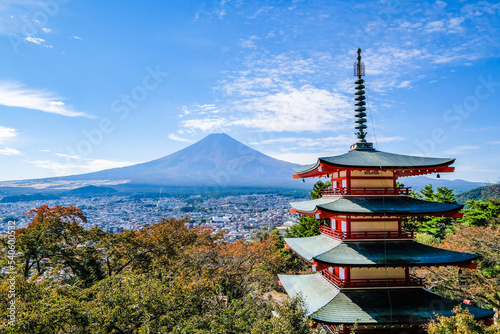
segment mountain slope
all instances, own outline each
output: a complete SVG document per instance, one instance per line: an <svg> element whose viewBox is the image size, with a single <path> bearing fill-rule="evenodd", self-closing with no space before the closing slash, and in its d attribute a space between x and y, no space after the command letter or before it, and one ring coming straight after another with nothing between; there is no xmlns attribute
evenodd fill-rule
<svg viewBox="0 0 500 334"><path fill-rule="evenodd" d="M280 186L285 187L296 187L300 184L292 179L293 169L296 165L270 157L251 148L222 133L209 135L203 139L179 151L169 155L152 161L131 166L78 175L53 178L50 179L56 181L81 181L100 180L125 181L130 184L145 184L175 186L218 187L230 187L241 186L264 187Z"/></svg>
<svg viewBox="0 0 500 334"><path fill-rule="evenodd" d="M461 193L478 187L485 186L487 183L477 182L472 182L458 179L452 180L432 178L425 176L418 176L414 177L402 177L398 179L398 182L402 183L406 186L412 187L415 191L423 188L427 185L431 184L435 188L444 186L450 189L453 189L455 194Z"/></svg>
<svg viewBox="0 0 500 334"><path fill-rule="evenodd" d="M489 198L493 198L497 199L500 198L500 184L493 185L489 185L484 187L479 187L457 195L456 198L457 202L461 204L465 204L469 200L486 200Z"/></svg>

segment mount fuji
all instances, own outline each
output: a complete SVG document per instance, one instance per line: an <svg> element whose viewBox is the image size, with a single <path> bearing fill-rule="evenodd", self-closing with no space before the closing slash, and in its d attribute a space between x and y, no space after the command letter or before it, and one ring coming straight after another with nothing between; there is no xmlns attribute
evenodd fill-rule
<svg viewBox="0 0 500 334"><path fill-rule="evenodd" d="M29 187L41 189L69 189L89 185L125 185L129 186L138 185L209 188L216 187L228 188L237 187L267 188L271 187L290 188L303 188L303 183L292 178L294 164L273 158L247 146L224 133L211 134L199 141L177 152L155 160L130 166L77 175L30 180L1 182L0 186Z"/></svg>

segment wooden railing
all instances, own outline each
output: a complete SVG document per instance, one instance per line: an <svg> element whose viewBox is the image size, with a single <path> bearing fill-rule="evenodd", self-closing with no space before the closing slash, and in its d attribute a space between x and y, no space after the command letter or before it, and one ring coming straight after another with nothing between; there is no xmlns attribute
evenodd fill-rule
<svg viewBox="0 0 500 334"><path fill-rule="evenodd" d="M341 187L337 188L321 189L322 196L330 196L353 195L409 195L410 193L411 187L406 187L392 188L394 187L386 188L352 188Z"/></svg>
<svg viewBox="0 0 500 334"><path fill-rule="evenodd" d="M325 269L320 272L322 276L339 288L341 288L345 285L342 284L344 283L340 278L333 274L327 269Z"/></svg>
<svg viewBox="0 0 500 334"><path fill-rule="evenodd" d="M346 287L383 287L387 286L391 287L396 286L419 286L423 285L423 280L420 278L414 276L410 276L409 279L401 278L393 278L371 279L351 279L348 281L342 280L338 277L326 269L320 272L326 279L339 288Z"/></svg>
<svg viewBox="0 0 500 334"><path fill-rule="evenodd" d="M355 232L346 232L336 231L326 226L320 226L320 233L334 238L341 239L414 239L414 232L410 231L377 231Z"/></svg>

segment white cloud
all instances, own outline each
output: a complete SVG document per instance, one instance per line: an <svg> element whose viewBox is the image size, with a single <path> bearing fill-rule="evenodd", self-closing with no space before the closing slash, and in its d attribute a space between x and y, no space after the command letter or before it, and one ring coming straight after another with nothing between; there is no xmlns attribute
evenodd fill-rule
<svg viewBox="0 0 500 334"><path fill-rule="evenodd" d="M445 25L443 21L441 20L439 21L428 22L426 26L424 27L424 31L428 33L438 32L442 32L445 31Z"/></svg>
<svg viewBox="0 0 500 334"><path fill-rule="evenodd" d="M257 48L256 44L254 43L260 38L255 35L253 35L248 38L249 39L241 39L240 42L240 46L244 48L248 48L253 49Z"/></svg>
<svg viewBox="0 0 500 334"><path fill-rule="evenodd" d="M461 27L461 23L465 21L465 18L461 17L453 17L455 18L450 18L448 22L448 32L459 32L463 31L463 27Z"/></svg>
<svg viewBox="0 0 500 334"><path fill-rule="evenodd" d="M457 50L451 50L435 56L433 62L433 63L440 64L461 61L472 61L481 58L481 54L477 52L465 53L465 51L461 51L464 53L458 53Z"/></svg>
<svg viewBox="0 0 500 334"><path fill-rule="evenodd" d="M0 82L0 105L24 108L62 115L70 117L93 117L85 113L74 111L63 102L52 93L42 90L37 90L23 87L21 84L10 82Z"/></svg>
<svg viewBox="0 0 500 334"><path fill-rule="evenodd" d="M46 33L50 33L51 31L51 29L49 28L42 28L42 30Z"/></svg>
<svg viewBox="0 0 500 334"><path fill-rule="evenodd" d="M61 153L55 153L56 156L61 157L67 158L70 159L83 159L83 157L81 156L76 155L72 155Z"/></svg>
<svg viewBox="0 0 500 334"><path fill-rule="evenodd" d="M326 157L340 154L345 152L345 148L341 148L337 149L331 149L322 151L310 152L298 152L276 153L265 153L268 155L280 160L288 161L289 162L303 165L316 163L319 157Z"/></svg>
<svg viewBox="0 0 500 334"><path fill-rule="evenodd" d="M397 136L389 137L385 137L381 136L383 137L377 137L377 142L379 143L383 143L394 142L394 141L398 142L405 141L406 139L402 137Z"/></svg>
<svg viewBox="0 0 500 334"><path fill-rule="evenodd" d="M21 152L15 149L11 148L3 148L5 149L0 149L0 155L5 155L9 156L14 155L21 155Z"/></svg>
<svg viewBox="0 0 500 334"><path fill-rule="evenodd" d="M224 118L207 118L203 119L195 119L187 120L182 122L182 126L189 129L196 129L200 130L204 132L209 132L218 129L222 129L226 124L227 126L227 120Z"/></svg>
<svg viewBox="0 0 500 334"><path fill-rule="evenodd" d="M114 168L129 166L135 164L134 162L120 161L109 160L103 159L80 159L79 161L69 162L62 162L51 160L42 160L28 161L31 163L40 168L49 169L57 176L71 175L75 174L88 173L107 169Z"/></svg>
<svg viewBox="0 0 500 334"><path fill-rule="evenodd" d="M30 36L25 38L25 41L39 45L43 45L41 44L45 43L45 40L41 38L33 37Z"/></svg>
<svg viewBox="0 0 500 334"><path fill-rule="evenodd" d="M329 154L319 154L315 152L310 152L306 153L279 153L273 154L265 153L268 155L280 160L288 161L289 162L303 165L315 163L318 159L319 156L326 156Z"/></svg>
<svg viewBox="0 0 500 334"><path fill-rule="evenodd" d="M30 36L29 36L24 39L24 40L31 43L38 45L44 46L48 48L52 48L52 46L45 43L46 42L44 39Z"/></svg>
<svg viewBox="0 0 500 334"><path fill-rule="evenodd" d="M0 126L0 143L1 143L18 135L17 134L16 129L7 127L1 126Z"/></svg>
<svg viewBox="0 0 500 334"><path fill-rule="evenodd" d="M459 146L448 149L450 150L443 151L443 154L452 155L458 155L466 153L472 151L480 149L480 147L475 145L461 145L463 146Z"/></svg>
<svg viewBox="0 0 500 334"><path fill-rule="evenodd" d="M82 40L84 39L78 36L70 36L73 38L78 40Z"/></svg>
<svg viewBox="0 0 500 334"><path fill-rule="evenodd" d="M171 132L168 136L168 138L172 140L182 142L191 143L194 141L180 137L172 133Z"/></svg>
<svg viewBox="0 0 500 334"><path fill-rule="evenodd" d="M235 107L246 115L239 119L231 122L232 125L236 125L268 131L295 131L299 132L306 131L320 132L328 129L333 130L343 124L347 119L352 117L352 103L347 96L308 86L297 89L293 88L288 91L245 100Z"/></svg>
<svg viewBox="0 0 500 334"><path fill-rule="evenodd" d="M279 143L288 143L292 142L293 143L300 142L305 139L301 138L293 137L287 137L285 138L277 138L265 140L257 141L248 144L251 145L265 145Z"/></svg>
<svg viewBox="0 0 500 334"><path fill-rule="evenodd" d="M452 18L440 20L436 21L428 22L424 28L424 32L428 33L441 32L448 34L464 32L464 28L460 25L465 21L465 17L452 17Z"/></svg>

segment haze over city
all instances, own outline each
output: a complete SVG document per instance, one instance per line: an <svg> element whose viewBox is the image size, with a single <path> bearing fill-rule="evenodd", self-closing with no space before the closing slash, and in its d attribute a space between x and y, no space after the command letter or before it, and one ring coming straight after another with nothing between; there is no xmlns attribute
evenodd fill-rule
<svg viewBox="0 0 500 334"><path fill-rule="evenodd" d="M175 152L213 133L223 132L251 147L277 159L304 164L316 162L316 157L343 154L354 141L354 86L353 65L358 47L362 48L366 72L366 91L369 113L368 138L378 149L397 153L457 158L455 173L441 177L494 183L498 178L500 140L498 134L500 117L496 111L500 88L499 52L500 4L486 1L442 2L367 1L356 3L341 1L186 1L110 2L53 0L44 2L8 0L0 4L0 48L3 60L0 64L0 181L78 174L150 161Z"/></svg>

